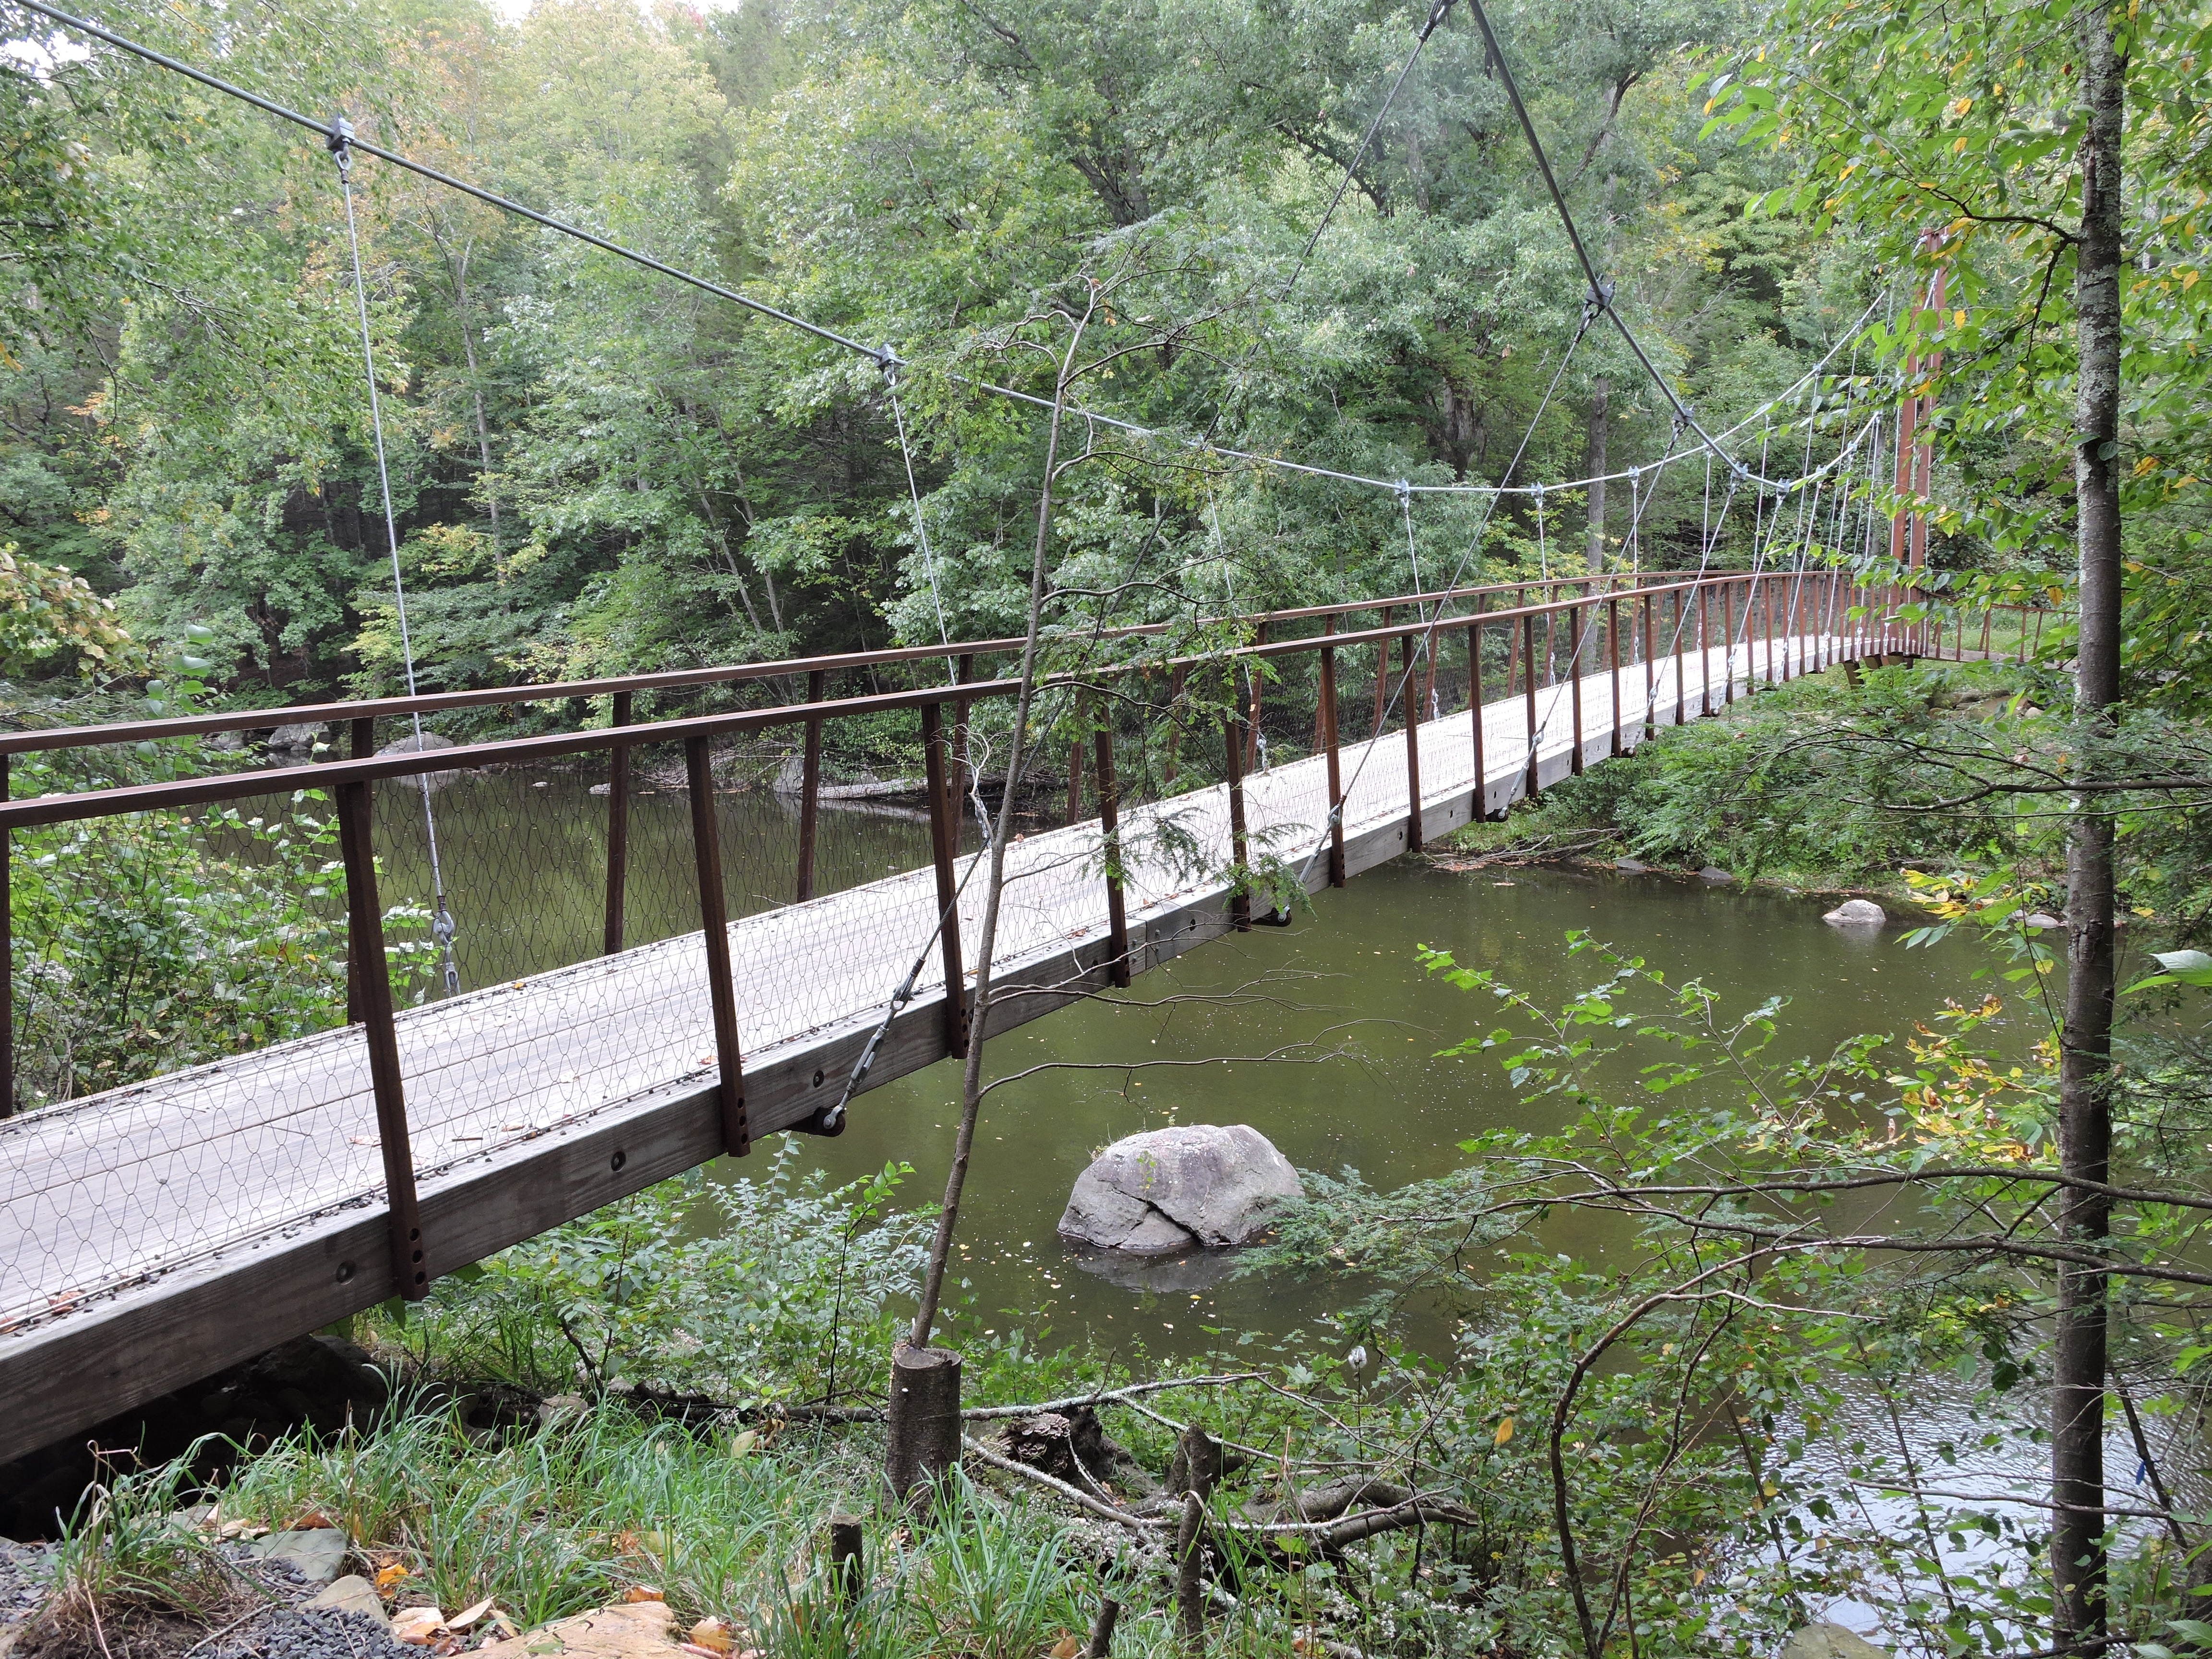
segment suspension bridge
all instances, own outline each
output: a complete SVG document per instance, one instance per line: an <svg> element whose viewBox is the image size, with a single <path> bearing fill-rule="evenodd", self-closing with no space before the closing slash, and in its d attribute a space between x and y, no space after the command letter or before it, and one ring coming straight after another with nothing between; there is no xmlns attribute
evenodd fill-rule
<svg viewBox="0 0 2212 1659"><path fill-rule="evenodd" d="M980 641L616 679L417 696L407 645L409 696L285 709L284 720L343 729L348 753L326 761L0 802L0 1115L18 1101L15 999L43 969L40 940L15 939L5 882L21 842L58 826L157 822L205 841L213 814L303 792L335 807L346 921L345 1009L325 1029L0 1121L0 1462L392 1297L420 1297L434 1279L772 1133L834 1133L869 1091L1078 999L1109 992L1194 946L1249 927L1290 890L1336 884L1771 683L1844 664L2032 653L2042 613L1990 605L1971 617L1920 591L1931 453L1918 428L1934 365L1914 364L1887 392L1831 367L1877 311L1877 298L1796 384L1720 433L1709 431L1639 342L1576 228L1480 0L1468 0L1585 277L1580 319L1527 429L1533 435L1591 326L1608 320L1672 416L1665 454L1607 477L1630 488L1623 573L1535 581L1467 588L1499 504L1517 500L1543 542L1546 494L1590 484L1516 482L1528 437L1496 483L1389 480L1162 432L1018 388L951 377L963 387L1148 440L1198 447L1210 461L1396 495L1416 592L1228 620L1241 645L1184 661L1163 654L1059 674L1043 687L1073 740L1066 823L1010 843L987 1034L970 1030L982 854L964 848L992 711L1022 690L1002 672L1024 641ZM605 769L599 948L542 971L463 988L453 980L430 775L551 766ZM402 641L407 618L353 198L356 156L402 169L877 364L907 464L915 538L933 593L938 580L890 345L873 346L359 137L40 0L20 3L55 24L313 134L337 163ZM815 890L825 731L890 716L919 724L931 860L829 893ZM715 746L795 741L801 769L794 902L732 916ZM374 797L380 783L422 794L434 935L447 942L446 993L396 1007ZM688 799L690 929L638 927L630 915L634 760L680 752ZM0 735L0 782L15 756L165 744L267 727L266 712ZM1706 469L1695 570L1645 570L1639 530L1662 477L1698 459ZM422 751L427 717L603 704L574 729ZM1482 520L1445 581L1424 583L1413 533L1417 498L1478 497ZM634 720L638 698L750 688L781 700L717 714ZM1747 569L1719 569L1723 527L1741 495L1753 557ZM1450 0L1437 0L1358 149L1362 155ZM1804 435L1802 461L1789 477L1768 475L1769 447ZM405 721L415 744L379 750L378 722ZM1134 744L1141 786L1125 801L1118 776Z"/></svg>
<svg viewBox="0 0 2212 1659"><path fill-rule="evenodd" d="M557 969L395 1010L382 949L353 950L344 1024L0 1121L0 1462L392 1297L420 1297L430 1279L772 1133L836 1130L840 1111L883 1084L966 1048L981 883L968 879L981 852L960 850L969 723L1018 686L974 670L1020 647L1005 640L954 644L951 683L830 697L830 676L942 670L942 652L910 649L623 680L340 703L285 712L349 730L355 754L337 761L22 799L0 805L0 833L134 815L180 815L306 789L335 799L352 939L386 938L369 805L373 788L440 773L557 763L607 769L605 950ZM1256 869L1318 891L1634 747L1658 728L1718 711L1756 686L1842 664L2028 649L2027 615L1940 629L1895 622L1896 600L1823 572L1592 578L1253 617L1238 680L1228 711L1177 739L1183 769L1217 780L1141 801L1121 799L1115 760L1159 735L1170 661L1047 685L1097 708L1084 816L1012 844L994 975L993 1035L1252 925ZM730 921L712 745L761 733L796 737L805 757L799 892L810 887L825 726L918 710L926 750L932 863ZM632 757L659 744L684 754L700 929L626 946L623 909ZM375 724L465 707L603 697L611 724L428 751L375 754ZM153 742L266 725L268 712L0 736L0 755ZM633 724L633 696L715 681L805 681L804 702ZM1310 751L1255 768L1263 727L1276 755ZM37 941L9 940L19 968ZM1364 609L1380 626L1341 627Z"/></svg>

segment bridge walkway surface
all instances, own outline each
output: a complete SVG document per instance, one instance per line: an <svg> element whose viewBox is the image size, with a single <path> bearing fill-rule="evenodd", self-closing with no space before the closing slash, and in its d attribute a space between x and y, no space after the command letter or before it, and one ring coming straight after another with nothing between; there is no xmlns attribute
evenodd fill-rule
<svg viewBox="0 0 2212 1659"><path fill-rule="evenodd" d="M0 1462L394 1294L368 1044L347 1026L0 1121ZM697 932L398 1012L395 1022L429 1273L442 1274L709 1159L722 1151L714 1015ZM864 1086L878 1086L949 1053L945 985L931 943L939 911L936 872L927 866L734 921L727 932L751 1135L794 1128L836 1102L893 989L917 957L929 959L914 999L894 1019ZM1616 720L1612 669L1541 689L1534 770L1540 786L1637 745L1648 729L1711 713L1758 681L1815 671L1862 652L1863 641L1820 631L1660 659L1647 707L1644 664L1626 671ZM994 1033L1107 986L1109 930L1099 820L1022 838L1012 848L996 957ZM1130 969L1142 972L1228 929L1229 787L1219 784L1121 812ZM1425 839L1505 808L1529 787L1528 704L1519 693L1482 708L1484 775L1476 787L1473 720L1465 708L1419 726L1419 827ZM1319 888L1328 881L1327 757L1319 754L1250 774L1243 782L1250 840ZM1410 826L1406 737L1397 730L1342 747L1345 873L1355 874L1404 852ZM976 938L984 882L967 881L959 899L963 937Z"/></svg>

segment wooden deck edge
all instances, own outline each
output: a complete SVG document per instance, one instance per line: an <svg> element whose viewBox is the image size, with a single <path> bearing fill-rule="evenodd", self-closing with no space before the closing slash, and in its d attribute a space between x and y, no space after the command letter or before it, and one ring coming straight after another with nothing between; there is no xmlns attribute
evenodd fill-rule
<svg viewBox="0 0 2212 1659"><path fill-rule="evenodd" d="M0 1463L386 1300L393 1294L382 1208L366 1203L219 1254L105 1300L94 1309L0 1340ZM459 1164L423 1182L419 1205L433 1273L445 1274L721 1155L719 1112L712 1084L678 1083L598 1110L586 1119ZM779 1046L745 1070L749 1116L756 1138L792 1129L835 1102L875 1022L867 1018ZM988 1030L994 1036L1107 988L1103 933L1007 964ZM1133 971L1145 972L1228 932L1224 888L1218 887L1132 918ZM917 997L894 1021L860 1093L866 1093L946 1057L942 990ZM1346 877L1376 867L1404 853L1407 824L1401 817L1346 836ZM1424 841L1441 838L1473 817L1474 790L1465 787L1423 804ZM1522 794L1526 772L1518 767L1485 778L1484 811L1495 815ZM1567 746L1539 756L1539 785L1550 787L1574 769ZM1583 744L1585 766L1610 757L1612 734L1599 732ZM1325 860L1316 860L1308 887L1326 886ZM1673 723L1671 698L1654 711L1661 725ZM1624 750L1642 740L1641 727L1622 732Z"/></svg>

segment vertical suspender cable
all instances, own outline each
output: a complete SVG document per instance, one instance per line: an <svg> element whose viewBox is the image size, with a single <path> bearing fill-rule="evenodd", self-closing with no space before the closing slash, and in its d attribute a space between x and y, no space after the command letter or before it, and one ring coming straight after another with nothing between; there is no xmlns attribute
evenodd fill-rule
<svg viewBox="0 0 2212 1659"><path fill-rule="evenodd" d="M343 118L335 118L326 143L335 161L343 191L374 438L408 694L411 699L418 694L384 434L363 271L350 183L352 127ZM447 904L428 773L417 774L422 804L434 897L433 936L440 949L444 984L449 994L459 993L461 985L453 950L455 926ZM416 754L425 750L420 713L411 715Z"/></svg>

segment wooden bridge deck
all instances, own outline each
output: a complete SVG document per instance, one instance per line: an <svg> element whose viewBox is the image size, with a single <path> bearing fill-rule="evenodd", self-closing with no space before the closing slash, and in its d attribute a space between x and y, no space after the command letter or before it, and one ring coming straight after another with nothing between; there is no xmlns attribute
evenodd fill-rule
<svg viewBox="0 0 2212 1659"><path fill-rule="evenodd" d="M392 1295L366 1042L349 1026L0 1122L0 1462ZM697 933L401 1012L397 1021L430 1271L442 1274L704 1161L720 1151L711 1016ZM925 868L736 921L728 931L754 1134L788 1129L836 1100L891 989L928 944L938 915L933 875ZM1011 850L992 1031L1023 1023L1105 983L1105 896L1096 820L1024 839ZM1218 867L1228 860L1227 792L1218 786L1122 814L1133 970L1142 971L1224 931L1224 890L1217 878L1179 870L1151 830L1172 817ZM1407 757L1401 732L1342 750L1347 875L1405 849ZM1325 760L1318 755L1251 775L1244 785L1253 848L1303 866L1328 817ZM1471 718L1464 709L1420 726L1423 832L1431 839L1467 822L1477 809ZM1766 646L1759 642L1682 658L1680 710L1674 658L1661 660L1650 717L1666 725L1770 674ZM916 997L897 1018L865 1086L875 1087L944 1056L943 986L933 951ZM1480 811L1498 812L1523 792L1528 767L1526 704L1520 695L1486 705ZM1539 779L1553 782L1572 766L1572 693L1565 684L1540 692ZM1614 747L1610 669L1581 679L1584 763L1603 760ZM1791 675L1829 665L1851 647L1822 634L1776 642ZM1622 669L1621 748L1635 746L1647 719L1642 665ZM963 895L963 936L973 947L982 894L980 878ZM1326 881L1327 857L1312 862L1309 886Z"/></svg>

